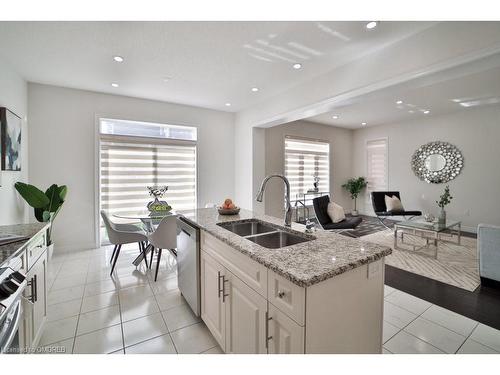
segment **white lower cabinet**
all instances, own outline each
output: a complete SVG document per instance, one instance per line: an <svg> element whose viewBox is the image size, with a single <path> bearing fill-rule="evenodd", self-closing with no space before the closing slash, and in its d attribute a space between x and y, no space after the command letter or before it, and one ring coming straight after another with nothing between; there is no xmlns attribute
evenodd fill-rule
<svg viewBox="0 0 500 375"><path fill-rule="evenodd" d="M303 328L273 306L263 297L206 253L201 251L201 317L225 353L246 354L289 353L303 353L304 343Z"/></svg>
<svg viewBox="0 0 500 375"><path fill-rule="evenodd" d="M271 304L269 304L268 321L268 353L273 354L304 354L304 327L300 326L294 321Z"/></svg>
<svg viewBox="0 0 500 375"><path fill-rule="evenodd" d="M225 308L221 295L223 278L225 271L224 267L222 266L211 257L204 252L202 252L200 263L201 277L201 317L222 349L225 350L226 329Z"/></svg>
<svg viewBox="0 0 500 375"><path fill-rule="evenodd" d="M263 269L252 259L243 257L236 250L209 234L203 232L201 243L201 317L225 353L313 354L318 353L381 353L382 347L384 261L379 259L378 273L369 272L368 264L307 287L302 287L268 269Z"/></svg>
<svg viewBox="0 0 500 375"><path fill-rule="evenodd" d="M266 325L267 301L238 278L228 271L224 279L224 297L226 324L226 338L225 353L251 354L263 354L267 353L266 342Z"/></svg>

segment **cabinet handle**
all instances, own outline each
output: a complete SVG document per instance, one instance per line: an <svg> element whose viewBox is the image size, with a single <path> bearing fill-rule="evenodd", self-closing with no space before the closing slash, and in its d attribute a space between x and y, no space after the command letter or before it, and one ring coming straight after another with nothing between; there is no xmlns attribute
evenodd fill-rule
<svg viewBox="0 0 500 375"><path fill-rule="evenodd" d="M30 303L34 304L36 301L36 295L35 297L36 292L35 291L36 281L35 279L36 275L30 279L27 283L31 290L31 295L26 298Z"/></svg>
<svg viewBox="0 0 500 375"><path fill-rule="evenodd" d="M223 281L222 286L222 299L224 304L225 302L225 297L227 297L230 295L225 293L225 283L229 281L230 280L226 280L224 274L222 277Z"/></svg>
<svg viewBox="0 0 500 375"><path fill-rule="evenodd" d="M37 302L38 292L37 276L35 273L34 278L34 302Z"/></svg>
<svg viewBox="0 0 500 375"><path fill-rule="evenodd" d="M274 338L271 336L269 336L269 320L270 322L273 318L269 316L269 314L267 310L265 313L266 324L265 322L265 342L266 350L269 346L269 340L271 340Z"/></svg>
<svg viewBox="0 0 500 375"><path fill-rule="evenodd" d="M278 290L278 294L277 292L279 298L281 299L285 297L286 293L284 291Z"/></svg>
<svg viewBox="0 0 500 375"><path fill-rule="evenodd" d="M221 293L223 293L223 289L221 287L221 279L223 276L222 277L220 271L218 271L218 298L222 297L221 296Z"/></svg>

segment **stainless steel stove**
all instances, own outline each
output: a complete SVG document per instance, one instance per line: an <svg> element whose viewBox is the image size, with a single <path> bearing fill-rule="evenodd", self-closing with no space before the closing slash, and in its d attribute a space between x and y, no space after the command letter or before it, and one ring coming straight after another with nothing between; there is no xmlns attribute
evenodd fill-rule
<svg viewBox="0 0 500 375"><path fill-rule="evenodd" d="M19 342L19 325L22 318L22 294L27 284L25 275L13 268L8 267L4 268L0 268L0 353L20 353Z"/></svg>

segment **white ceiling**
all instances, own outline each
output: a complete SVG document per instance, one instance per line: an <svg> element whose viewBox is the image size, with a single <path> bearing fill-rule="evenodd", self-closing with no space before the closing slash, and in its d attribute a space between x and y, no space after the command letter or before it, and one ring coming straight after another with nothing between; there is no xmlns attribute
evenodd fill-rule
<svg viewBox="0 0 500 375"><path fill-rule="evenodd" d="M483 61L463 66L449 72L441 72L430 77L420 78L389 88L358 97L348 102L338 104L335 109L330 112L309 118L305 120L334 126L354 129L363 127L362 122L367 122L366 126L372 126L387 124L445 114L474 107L500 104L500 56L496 55L488 59L487 63ZM339 119L334 119L333 115L338 115ZM403 101L399 105L397 101ZM426 115L425 111L430 111Z"/></svg>
<svg viewBox="0 0 500 375"><path fill-rule="evenodd" d="M0 58L5 59L28 81L185 104L228 111L237 111L250 106L341 65L398 41L432 26L433 22L382 22L373 30L365 29L365 22L0 22ZM113 62L113 54L125 57L124 63ZM303 68L297 71L291 67L296 62L302 63ZM120 83L118 88L111 87L112 82ZM259 87L259 92L252 92L251 87ZM230 107L224 105L228 102L232 103Z"/></svg>

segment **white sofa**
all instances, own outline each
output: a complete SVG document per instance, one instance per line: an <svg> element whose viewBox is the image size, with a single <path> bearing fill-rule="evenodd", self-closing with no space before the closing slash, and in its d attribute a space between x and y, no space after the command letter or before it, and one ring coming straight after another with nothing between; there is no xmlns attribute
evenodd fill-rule
<svg viewBox="0 0 500 375"><path fill-rule="evenodd" d="M486 224L478 224L478 239L479 263L479 269L482 284L489 284L498 282L500 286L500 227Z"/></svg>

